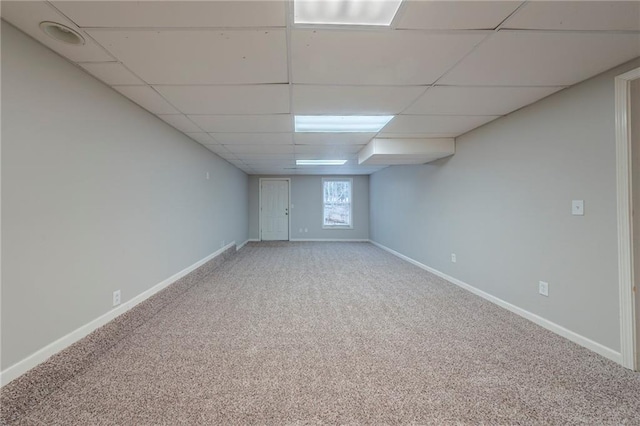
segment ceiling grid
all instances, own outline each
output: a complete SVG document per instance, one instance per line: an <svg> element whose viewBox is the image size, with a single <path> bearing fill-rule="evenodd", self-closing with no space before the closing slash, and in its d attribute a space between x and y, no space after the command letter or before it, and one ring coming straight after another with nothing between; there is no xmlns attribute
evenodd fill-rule
<svg viewBox="0 0 640 426"><path fill-rule="evenodd" d="M263 1L29 1L2 1L2 18L25 32L185 134L248 173L273 174L317 173L348 174L371 174L386 165L358 165L358 154L373 138L410 139L453 138L640 55L640 2L626 1L553 2L515 1L403 1L388 27L344 25L295 25L293 0ZM294 133L294 115L395 115L379 133ZM86 44L73 47L47 37L38 27L41 21L56 21L80 33ZM295 168L295 159L347 159L345 166Z"/></svg>

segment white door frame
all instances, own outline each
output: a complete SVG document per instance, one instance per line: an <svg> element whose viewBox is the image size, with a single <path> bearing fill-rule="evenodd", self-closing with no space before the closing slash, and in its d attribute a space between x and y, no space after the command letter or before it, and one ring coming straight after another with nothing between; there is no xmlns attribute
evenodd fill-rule
<svg viewBox="0 0 640 426"><path fill-rule="evenodd" d="M615 123L616 147L617 201L619 292L620 304L621 364L625 367L636 371L640 366L637 357L635 297L633 247L633 220L631 151L632 147L631 129L629 117L630 109L630 86L632 81L640 78L640 67L615 78Z"/></svg>
<svg viewBox="0 0 640 426"><path fill-rule="evenodd" d="M288 226L288 237L287 241L291 240L291 178L259 178L259 240L262 241L262 181L288 181L288 202L287 206L288 212L287 218Z"/></svg>

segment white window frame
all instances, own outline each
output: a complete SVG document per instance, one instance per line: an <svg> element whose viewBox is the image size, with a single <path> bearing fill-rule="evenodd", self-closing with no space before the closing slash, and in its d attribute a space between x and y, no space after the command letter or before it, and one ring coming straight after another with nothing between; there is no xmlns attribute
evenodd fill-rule
<svg viewBox="0 0 640 426"><path fill-rule="evenodd" d="M354 192L353 179L344 177L336 177L324 178L323 176L322 181L321 193L322 223L322 229L353 229L354 227L353 204L354 206ZM350 187L351 191L350 210L350 225L325 225L325 202L324 195L325 182L331 182L334 181L345 181L349 182Z"/></svg>

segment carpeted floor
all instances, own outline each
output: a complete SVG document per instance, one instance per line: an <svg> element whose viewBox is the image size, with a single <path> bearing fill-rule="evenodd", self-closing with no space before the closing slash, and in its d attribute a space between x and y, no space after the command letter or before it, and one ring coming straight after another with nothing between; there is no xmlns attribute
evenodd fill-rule
<svg viewBox="0 0 640 426"><path fill-rule="evenodd" d="M97 357L87 369L67 380L14 423L28 425L120 424L124 425L235 424L603 424L640 424L640 376L385 252L368 243L251 243Z"/></svg>

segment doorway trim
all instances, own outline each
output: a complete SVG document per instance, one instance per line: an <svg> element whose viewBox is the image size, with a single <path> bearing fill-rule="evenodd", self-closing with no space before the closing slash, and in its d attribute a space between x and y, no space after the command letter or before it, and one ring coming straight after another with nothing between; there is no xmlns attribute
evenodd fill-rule
<svg viewBox="0 0 640 426"><path fill-rule="evenodd" d="M288 181L288 213L287 217L288 227L288 237L287 241L291 241L291 178L259 178L259 204L258 208L259 220L259 241L262 241L262 181Z"/></svg>
<svg viewBox="0 0 640 426"><path fill-rule="evenodd" d="M639 362L636 356L637 347L636 336L635 290L634 277L633 246L633 220L631 151L632 147L630 117L630 87L633 80L640 79L640 67L618 76L615 79L615 126L616 148L617 212L618 247L619 296L620 304L620 329L621 337L620 342L621 362L624 367L634 370L638 370Z"/></svg>

